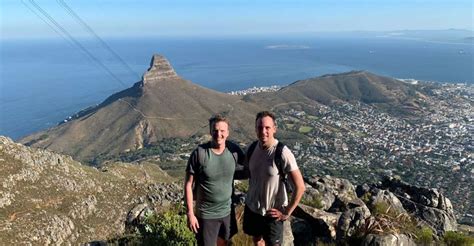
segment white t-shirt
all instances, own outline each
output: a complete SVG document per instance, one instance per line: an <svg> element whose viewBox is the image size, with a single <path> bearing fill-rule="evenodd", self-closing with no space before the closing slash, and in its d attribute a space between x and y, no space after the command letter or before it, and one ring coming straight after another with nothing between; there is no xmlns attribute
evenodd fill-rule
<svg viewBox="0 0 474 246"><path fill-rule="evenodd" d="M288 199L286 189L278 174L278 169L274 161L274 157L278 140L267 150L262 149L259 144L257 144L248 163L250 172L249 189L247 193L246 204L253 212L263 215L270 209L273 208L281 209L288 205ZM282 158L284 163L283 168L284 172L287 173L298 169L298 167L294 156L287 146L285 146L282 151ZM290 182L291 177L287 176Z"/></svg>

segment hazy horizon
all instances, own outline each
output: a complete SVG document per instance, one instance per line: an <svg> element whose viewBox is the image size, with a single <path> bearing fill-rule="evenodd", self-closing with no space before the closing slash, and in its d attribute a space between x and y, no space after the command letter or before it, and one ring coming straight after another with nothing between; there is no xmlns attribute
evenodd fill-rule
<svg viewBox="0 0 474 246"><path fill-rule="evenodd" d="M148 66L151 55L157 52L166 55L178 72L195 83L215 89L238 89L246 86L278 84L283 85L297 80L321 75L362 69L388 76L445 82L474 82L472 75L474 41L472 1L466 0L443 1L411 0L343 0L335 2L330 0L262 0L258 1L240 0L219 1L215 0L194 1L190 0L147 0L129 1L125 0L77 1L55 0L1 0L0 8L0 133L17 132L16 137L51 126L80 109L100 102L112 93L126 88L138 80ZM269 45L280 49L266 49Z"/></svg>
<svg viewBox="0 0 474 246"><path fill-rule="evenodd" d="M472 2L467 0L445 1L426 1L388 0L384 1L366 0L344 0L335 2L327 0L310 1L306 0L255 1L237 0L226 1L206 0L197 2L189 0L165 1L161 0L155 1L146 0L138 1L95 1L33 0L25 1L3 0L1 4L1 39L52 37L63 35L62 28L74 37L89 36L88 31L77 21L78 17L101 37L192 36L204 36L281 35L299 33L330 32L381 32L405 30L444 30L453 29L473 31L474 18L472 12Z"/></svg>

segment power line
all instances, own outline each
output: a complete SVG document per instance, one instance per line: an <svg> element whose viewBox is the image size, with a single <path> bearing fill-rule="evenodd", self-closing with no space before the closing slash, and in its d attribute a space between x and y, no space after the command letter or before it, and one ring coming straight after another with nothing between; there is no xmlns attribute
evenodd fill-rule
<svg viewBox="0 0 474 246"><path fill-rule="evenodd" d="M21 0L21 3L25 6L39 18L45 23L55 32L64 39L71 44L74 45L65 35L60 32L49 22L40 15L32 8L23 1L25 0Z"/></svg>
<svg viewBox="0 0 474 246"><path fill-rule="evenodd" d="M114 79L126 88L129 87L119 78L106 66L97 58L91 53L78 41L52 17L44 10L33 0L29 0L32 5L57 28L64 34L78 47L92 60L95 62L103 69Z"/></svg>
<svg viewBox="0 0 474 246"><path fill-rule="evenodd" d="M57 0L57 1L61 7L62 6L68 13L71 16L78 22L93 36L98 40L99 40L100 44L111 53L114 57L116 59L125 67L126 67L129 72L135 76L140 77L119 55L101 38L100 37L83 19L78 16L76 12L71 9L64 0Z"/></svg>

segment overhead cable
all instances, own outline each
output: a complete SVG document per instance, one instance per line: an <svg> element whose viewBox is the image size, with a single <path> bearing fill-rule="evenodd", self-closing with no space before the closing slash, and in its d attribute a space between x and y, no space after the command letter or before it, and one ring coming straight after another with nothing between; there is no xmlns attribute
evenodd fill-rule
<svg viewBox="0 0 474 246"><path fill-rule="evenodd" d="M90 52L78 41L63 27L52 17L44 10L33 0L29 0L31 4L57 28L64 34L78 47L92 60L108 73L112 78L118 82L123 86L126 88L129 87L118 77L105 65L96 57Z"/></svg>
<svg viewBox="0 0 474 246"><path fill-rule="evenodd" d="M62 6L68 13L71 16L78 22L93 36L97 39L102 46L112 54L114 58L118 60L131 74L140 78L140 77L123 59L95 32L83 19L78 16L78 14L70 8L64 0L57 0L57 1L61 7Z"/></svg>

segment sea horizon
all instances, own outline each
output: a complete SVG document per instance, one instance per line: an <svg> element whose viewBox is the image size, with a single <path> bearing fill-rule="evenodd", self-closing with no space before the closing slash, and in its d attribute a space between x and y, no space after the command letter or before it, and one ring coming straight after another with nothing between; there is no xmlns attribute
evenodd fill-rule
<svg viewBox="0 0 474 246"><path fill-rule="evenodd" d="M124 63L118 60L95 40L77 40L90 52L115 76L112 76L95 62L88 59L85 53L64 39L0 40L2 56L1 64L0 123L0 134L16 139L53 126L82 109L98 104L114 93L127 88L139 81L148 67L153 54L165 55L180 77L202 86L222 92L227 92L254 87L275 85L284 86L296 81L321 76L327 74L341 73L356 70L363 70L380 75L401 79L410 79L443 83L458 83L473 84L473 44L379 37L281 37L273 36L269 37L178 39L180 38L115 38L106 40L107 44L123 59Z"/></svg>

